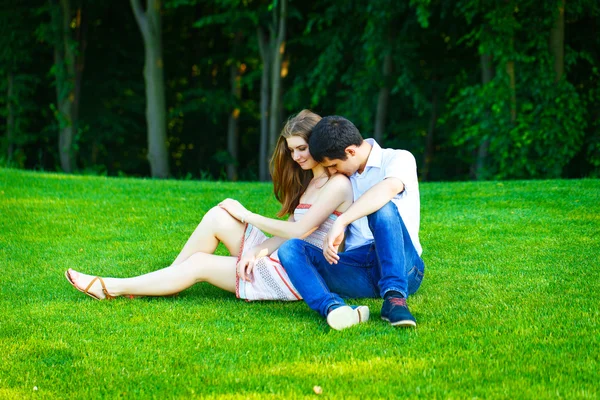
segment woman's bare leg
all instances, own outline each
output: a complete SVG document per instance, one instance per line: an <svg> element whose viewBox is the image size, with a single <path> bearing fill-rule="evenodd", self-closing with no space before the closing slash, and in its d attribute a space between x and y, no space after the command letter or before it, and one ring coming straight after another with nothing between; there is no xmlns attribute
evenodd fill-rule
<svg viewBox="0 0 600 400"><path fill-rule="evenodd" d="M165 296L178 293L199 282L207 282L224 290L235 293L236 285L236 257L226 256L220 256L199 252L190 256L187 260L153 272L130 278L103 278L108 293L112 296L128 295L147 296ZM77 287L83 290L87 287L94 277L69 269L68 274ZM97 280L88 291L99 298L105 298L100 282Z"/></svg>
<svg viewBox="0 0 600 400"><path fill-rule="evenodd" d="M151 296L164 296L178 293L198 282L207 282L230 292L235 292L236 282L236 263L240 248L245 226L224 210L217 206L207 212L171 266L139 276L130 278L103 278L108 293L113 296L128 295ZM77 287L83 290L87 287L94 277L69 269L68 274ZM99 298L105 298L100 282L96 281L88 291ZM216 249L219 242L223 242L232 256L219 256L212 254Z"/></svg>
<svg viewBox="0 0 600 400"><path fill-rule="evenodd" d="M216 249L219 242L223 242L232 256L237 256L239 252L245 225L231 216L228 212L217 206L209 210L204 216L201 221L184 246L172 265L178 265L187 259L193 254L200 252L208 254L212 254Z"/></svg>

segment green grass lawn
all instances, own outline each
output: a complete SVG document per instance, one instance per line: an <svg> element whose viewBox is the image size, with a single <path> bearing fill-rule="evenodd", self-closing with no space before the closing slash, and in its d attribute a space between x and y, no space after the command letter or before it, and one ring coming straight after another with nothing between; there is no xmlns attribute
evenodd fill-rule
<svg viewBox="0 0 600 400"><path fill-rule="evenodd" d="M421 185L422 214L421 233L426 271L422 287L408 302L419 323L416 330L395 329L379 319L381 300L371 299L350 302L370 305L372 321L342 332L330 330L325 321L303 303L247 303L207 284L199 284L175 297L98 302L73 289L62 276L68 267L102 275L127 277L169 265L205 212L225 197L237 198L254 211L273 216L278 209L269 184L146 180L61 175L0 169L0 398L332 398L599 398L600 361L600 180L429 183ZM312 391L317 385L323 389L320 396Z"/></svg>

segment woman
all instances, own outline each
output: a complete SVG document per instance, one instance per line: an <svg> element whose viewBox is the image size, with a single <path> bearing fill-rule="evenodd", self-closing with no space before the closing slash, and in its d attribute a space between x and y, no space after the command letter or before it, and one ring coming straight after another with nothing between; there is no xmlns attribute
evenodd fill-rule
<svg viewBox="0 0 600 400"><path fill-rule="evenodd" d="M83 274L70 269L65 273L68 280L75 288L98 300L109 299L119 296L164 296L176 294L198 282L207 282L247 300L297 300L301 298L289 280L276 255L276 249L288 238L301 238L322 248L324 236L335 219L351 205L353 199L351 184L346 176L339 174L330 177L326 170L311 157L308 147L308 136L321 117L307 110L303 110L287 122L278 140L271 164L275 196L283 204L278 216L289 215L288 221L283 221L264 217L250 212L236 201L228 199L207 212L175 260L169 267L132 278L104 278ZM230 256L213 255L220 241L229 249ZM273 238L267 238L261 230L273 234Z"/></svg>

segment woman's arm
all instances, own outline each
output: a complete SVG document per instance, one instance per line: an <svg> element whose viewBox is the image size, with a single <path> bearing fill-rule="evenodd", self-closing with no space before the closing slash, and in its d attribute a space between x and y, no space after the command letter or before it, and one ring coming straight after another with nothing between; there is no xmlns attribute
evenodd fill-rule
<svg viewBox="0 0 600 400"><path fill-rule="evenodd" d="M287 239L292 238L303 238L309 235L315 230L343 203L352 201L352 188L348 178L342 175L334 175L322 190L317 201L313 204L300 221L283 221L266 217L252 213L246 209L238 202L234 200L228 199L222 202L220 206L226 210L235 218L243 222L248 222L262 230L276 236Z"/></svg>
<svg viewBox="0 0 600 400"><path fill-rule="evenodd" d="M250 276L254 268L256 259L267 256L269 256L285 242L285 238L274 236L248 250L241 256L239 261L236 266L236 273L240 278L248 281L251 279ZM293 216L289 216L288 221L293 221Z"/></svg>
<svg viewBox="0 0 600 400"><path fill-rule="evenodd" d="M287 239L275 236L274 236L248 250L244 255L245 256L247 255L253 258L258 258L268 256L278 249Z"/></svg>

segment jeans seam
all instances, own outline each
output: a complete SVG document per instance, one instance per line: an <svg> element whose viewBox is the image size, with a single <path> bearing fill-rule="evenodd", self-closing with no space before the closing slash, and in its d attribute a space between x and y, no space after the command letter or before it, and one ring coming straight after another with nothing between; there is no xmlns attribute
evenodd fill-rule
<svg viewBox="0 0 600 400"><path fill-rule="evenodd" d="M307 250L313 245L307 243L308 246L304 246L304 251L303 251L305 259L306 264L312 266L312 268L309 268L311 272L316 278L324 292L327 292L327 297L328 295L330 301L327 303L327 307L325 309L325 314L321 314L326 317L326 312L332 305L337 304L345 304L343 303L339 303L335 298L326 284L323 280L322 276L318 272L316 267L314 263L310 262L308 252Z"/></svg>
<svg viewBox="0 0 600 400"><path fill-rule="evenodd" d="M392 290L396 291L400 293L406 298L408 293L409 283L409 274L410 270L408 271L405 270L406 290L401 290L394 286L385 288L383 294L382 292L382 297L384 297L386 293ZM380 270L381 275L383 275L383 266L378 252L377 251L377 238L375 237L375 233L373 233L373 243L375 250L376 260L378 264L377 266ZM383 207L393 207L394 213L394 217L397 217L401 226L405 225L401 215L396 206L390 201ZM378 222L381 217L373 215L373 217L369 219L368 225L372 232L376 231L375 230L375 221L372 220L376 218ZM408 257L408 253L405 248L403 251L405 258ZM403 240L408 240L412 246L412 242L409 235L408 237ZM380 211L381 209L374 213L374 214ZM404 268L403 264L400 268ZM378 285L379 288L379 282Z"/></svg>

